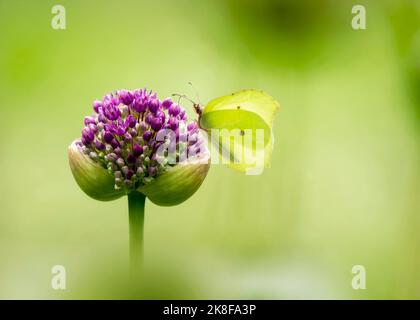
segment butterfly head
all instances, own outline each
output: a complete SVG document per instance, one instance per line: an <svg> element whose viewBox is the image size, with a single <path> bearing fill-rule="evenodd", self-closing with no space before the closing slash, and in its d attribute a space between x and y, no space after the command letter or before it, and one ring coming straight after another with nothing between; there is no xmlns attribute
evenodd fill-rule
<svg viewBox="0 0 420 320"><path fill-rule="evenodd" d="M204 106L199 103L193 103L193 105L194 109L199 116L199 118L202 114L204 107Z"/></svg>

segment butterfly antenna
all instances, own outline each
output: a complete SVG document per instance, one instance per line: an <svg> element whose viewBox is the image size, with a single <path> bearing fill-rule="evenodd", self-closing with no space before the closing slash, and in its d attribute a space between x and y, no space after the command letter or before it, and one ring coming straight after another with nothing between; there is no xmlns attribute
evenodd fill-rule
<svg viewBox="0 0 420 320"><path fill-rule="evenodd" d="M182 98L183 98L187 100L193 104L193 107L196 112L199 116L199 120L200 118L204 108L203 107L201 104L198 94L191 82L188 82L188 83L193 89L199 102L199 103L194 102L193 100L189 98L184 94L183 95L175 93L171 95L174 96L178 96L179 98L178 104L180 100Z"/></svg>
<svg viewBox="0 0 420 320"><path fill-rule="evenodd" d="M192 103L194 104L196 103L185 95L183 94L173 93L172 96L177 96L179 98L178 103L179 103L181 98L183 98Z"/></svg>
<svg viewBox="0 0 420 320"><path fill-rule="evenodd" d="M188 83L192 88L200 105L201 105L201 102L198 92L192 83L193 82L188 82Z"/></svg>

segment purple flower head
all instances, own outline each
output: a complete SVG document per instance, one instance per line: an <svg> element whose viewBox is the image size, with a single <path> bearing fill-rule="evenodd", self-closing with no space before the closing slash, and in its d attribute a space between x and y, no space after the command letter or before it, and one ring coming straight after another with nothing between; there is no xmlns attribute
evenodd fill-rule
<svg viewBox="0 0 420 320"><path fill-rule="evenodd" d="M156 113L159 109L160 104L158 100L157 99L153 99L151 100L150 100L148 105L149 109L149 111L153 113L153 114L157 114Z"/></svg>
<svg viewBox="0 0 420 320"><path fill-rule="evenodd" d="M171 99L170 98L166 98L162 103L162 107L165 109L169 109L169 108L173 103Z"/></svg>
<svg viewBox="0 0 420 320"><path fill-rule="evenodd" d="M96 120L95 118L90 116L86 116L84 120L84 123L87 127L90 124L96 124Z"/></svg>
<svg viewBox="0 0 420 320"><path fill-rule="evenodd" d="M152 136L152 132L150 131L145 131L143 135L143 139L146 141L149 141L150 140Z"/></svg>
<svg viewBox="0 0 420 320"><path fill-rule="evenodd" d="M129 91L125 90L122 90L118 91L119 98L122 103L128 106L132 103L134 98L132 93Z"/></svg>
<svg viewBox="0 0 420 320"><path fill-rule="evenodd" d="M173 116L177 116L181 111L181 109L179 105L175 103L171 105L168 110L169 114Z"/></svg>
<svg viewBox="0 0 420 320"><path fill-rule="evenodd" d="M136 159L136 158L133 154L129 153L131 154L128 154L127 159L127 163L131 164L135 163Z"/></svg>
<svg viewBox="0 0 420 320"><path fill-rule="evenodd" d="M146 109L146 105L141 97L138 97L137 99L136 97L132 105L133 109L138 113L141 113L145 111Z"/></svg>
<svg viewBox="0 0 420 320"><path fill-rule="evenodd" d="M113 134L111 132L107 131L105 131L103 135L103 138L106 143L111 143L111 142L114 138Z"/></svg>
<svg viewBox="0 0 420 320"><path fill-rule="evenodd" d="M102 108L102 101L96 100L95 100L93 104L93 108L96 113L99 113L100 112L100 108Z"/></svg>
<svg viewBox="0 0 420 320"><path fill-rule="evenodd" d="M129 180L133 177L134 173L132 170L128 170L126 174L127 181L128 180Z"/></svg>
<svg viewBox="0 0 420 320"><path fill-rule="evenodd" d="M145 131L147 130L148 126L143 120L142 122L140 122L139 126L140 130L144 132Z"/></svg>
<svg viewBox="0 0 420 320"><path fill-rule="evenodd" d="M187 128L189 132L195 132L198 128L198 126L196 122L191 122L193 123L188 124Z"/></svg>
<svg viewBox="0 0 420 320"><path fill-rule="evenodd" d="M104 112L104 114L108 120L112 120L110 121L116 120L120 117L121 113L117 106L112 102L108 102L103 106Z"/></svg>
<svg viewBox="0 0 420 320"><path fill-rule="evenodd" d="M123 126L117 125L113 127L113 129L114 133L121 137L125 135L126 131L126 128Z"/></svg>
<svg viewBox="0 0 420 320"><path fill-rule="evenodd" d="M172 118L172 116L168 121L169 128L173 130L176 130L178 127L178 120L176 118Z"/></svg>
<svg viewBox="0 0 420 320"><path fill-rule="evenodd" d="M151 123L151 128L155 131L159 131L162 126L163 122L161 118L157 117L153 119Z"/></svg>
<svg viewBox="0 0 420 320"><path fill-rule="evenodd" d="M87 127L85 127L82 131L82 136L85 140L88 143L92 142L94 139L94 132L90 129Z"/></svg>
<svg viewBox="0 0 420 320"><path fill-rule="evenodd" d="M136 120L131 114L129 115L128 115L125 121L125 124L127 127L134 128L136 124Z"/></svg>
<svg viewBox="0 0 420 320"><path fill-rule="evenodd" d="M157 171L156 167L149 167L149 175L151 176L155 176L157 172Z"/></svg>
<svg viewBox="0 0 420 320"><path fill-rule="evenodd" d="M128 133L125 133L124 137L124 141L127 142L131 142L132 140L132 136L131 134L127 132Z"/></svg>
<svg viewBox="0 0 420 320"><path fill-rule="evenodd" d="M121 156L122 152L122 151L118 145L115 149L114 147L114 153L119 156Z"/></svg>
<svg viewBox="0 0 420 320"><path fill-rule="evenodd" d="M123 90L105 95L102 100L97 100L93 103L94 115L85 117L84 122L85 126L82 131L81 138L76 145L94 161L98 162L114 176L116 189L123 189L129 191L148 183L175 164L171 164L166 161L159 162L162 156L157 154L157 150L164 144L175 150L180 141L181 127L186 132L181 134L186 136L198 133L198 126L196 122L188 123L185 111L180 105L167 98L163 101L159 100L156 94L145 89L138 89L133 91ZM157 141L158 131L167 129L175 131L173 135L167 137L165 141ZM196 152L205 149L201 144L195 142L188 145L188 150Z"/></svg>
<svg viewBox="0 0 420 320"><path fill-rule="evenodd" d="M181 110L180 115L179 113L179 118L184 121L187 121L187 116L185 110Z"/></svg>
<svg viewBox="0 0 420 320"><path fill-rule="evenodd" d="M98 121L101 123L106 123L107 121L107 119L103 113L100 113L98 116Z"/></svg>
<svg viewBox="0 0 420 320"><path fill-rule="evenodd" d="M165 122L166 116L164 112L163 111L159 111L156 113L156 117L160 118L163 124Z"/></svg>
<svg viewBox="0 0 420 320"><path fill-rule="evenodd" d="M113 146L111 147L115 149L119 147L120 145L121 144L117 141L118 140L114 138L110 143L111 146Z"/></svg>
<svg viewBox="0 0 420 320"><path fill-rule="evenodd" d="M143 147L137 143L136 142L133 146L133 154L136 156L138 156L142 154L143 152Z"/></svg>
<svg viewBox="0 0 420 320"><path fill-rule="evenodd" d="M133 129L130 129L129 132L132 137L136 137L138 135L137 130Z"/></svg>
<svg viewBox="0 0 420 320"><path fill-rule="evenodd" d="M104 150L105 149L105 145L100 141L99 140L95 140L95 145L96 149L100 150Z"/></svg>

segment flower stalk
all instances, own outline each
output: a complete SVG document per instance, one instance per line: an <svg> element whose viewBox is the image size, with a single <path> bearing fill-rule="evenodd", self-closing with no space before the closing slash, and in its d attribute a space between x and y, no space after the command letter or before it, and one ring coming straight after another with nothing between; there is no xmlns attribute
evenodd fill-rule
<svg viewBox="0 0 420 320"><path fill-rule="evenodd" d="M145 204L146 196L138 191L134 191L128 194L129 227L129 239L130 261L130 266L132 274L137 274L140 270L142 266L143 256L143 243Z"/></svg>

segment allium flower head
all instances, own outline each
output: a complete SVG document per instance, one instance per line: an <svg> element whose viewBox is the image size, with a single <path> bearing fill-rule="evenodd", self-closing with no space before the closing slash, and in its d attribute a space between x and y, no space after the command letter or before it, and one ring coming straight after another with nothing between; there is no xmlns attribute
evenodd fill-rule
<svg viewBox="0 0 420 320"><path fill-rule="evenodd" d="M107 170L114 180L114 190L127 194L133 190L146 187L160 176L190 156L203 157L209 154L196 122L188 122L186 112L180 105L169 98L162 101L158 99L157 94L142 88L134 91L122 90L105 95L102 100L96 100L93 104L93 115L85 117L80 139L76 140L75 145L83 154ZM175 150L175 161L168 161L168 150ZM167 150L162 154L158 153L162 150ZM195 137L189 139L185 137Z"/></svg>

